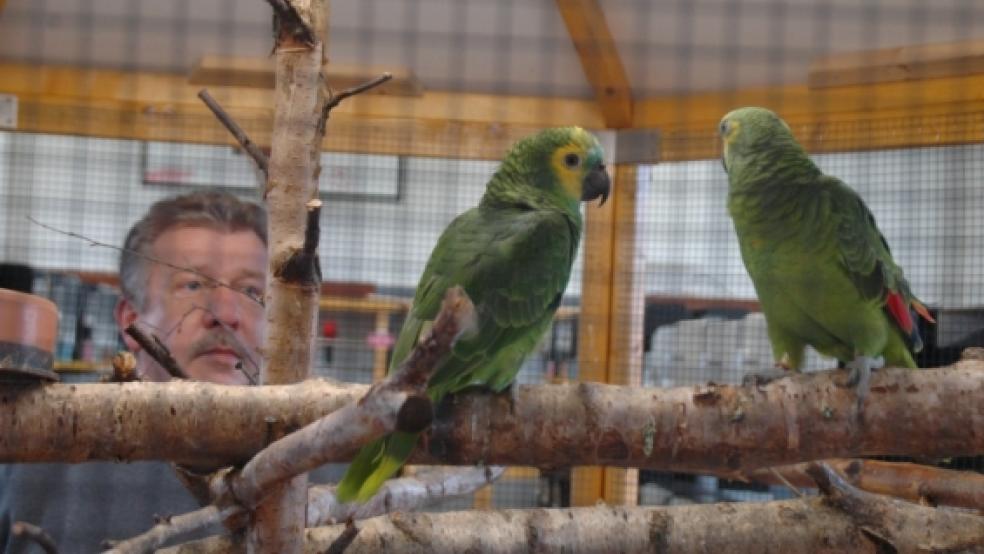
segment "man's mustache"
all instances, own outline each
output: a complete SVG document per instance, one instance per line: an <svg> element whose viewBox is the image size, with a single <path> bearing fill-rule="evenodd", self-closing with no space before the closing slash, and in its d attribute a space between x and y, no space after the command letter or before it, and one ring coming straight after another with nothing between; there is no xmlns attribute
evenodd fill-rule
<svg viewBox="0 0 984 554"><path fill-rule="evenodd" d="M224 349L233 351L241 360L250 360L249 354L245 352L239 340L230 332L224 329L220 328L212 331L193 342L190 348L192 358L205 354L216 349Z"/></svg>

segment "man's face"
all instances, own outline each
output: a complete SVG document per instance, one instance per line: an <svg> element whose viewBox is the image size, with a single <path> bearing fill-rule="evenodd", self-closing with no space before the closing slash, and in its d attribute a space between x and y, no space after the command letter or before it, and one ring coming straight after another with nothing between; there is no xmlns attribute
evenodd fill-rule
<svg viewBox="0 0 984 554"><path fill-rule="evenodd" d="M147 261L146 304L141 311L123 301L116 313L121 329L136 321L141 328L154 334L163 341L178 364L191 379L226 384L246 384L250 382L245 372L256 377L260 361L259 353L265 326L264 310L259 302L263 297L268 250L253 231L224 232L204 227L180 227L163 232L152 245L149 256L192 271L184 271ZM142 350L137 353L141 377L148 380L167 380L166 372ZM135 351L140 348L129 336L123 335L130 349Z"/></svg>

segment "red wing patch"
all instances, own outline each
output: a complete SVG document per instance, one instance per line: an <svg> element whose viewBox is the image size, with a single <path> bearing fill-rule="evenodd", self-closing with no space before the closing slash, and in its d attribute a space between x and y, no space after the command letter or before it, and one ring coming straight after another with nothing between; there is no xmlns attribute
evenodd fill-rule
<svg viewBox="0 0 984 554"><path fill-rule="evenodd" d="M911 335L913 330L914 325L907 306L902 296L898 293L889 290L887 296L886 307L893 318L906 335Z"/></svg>

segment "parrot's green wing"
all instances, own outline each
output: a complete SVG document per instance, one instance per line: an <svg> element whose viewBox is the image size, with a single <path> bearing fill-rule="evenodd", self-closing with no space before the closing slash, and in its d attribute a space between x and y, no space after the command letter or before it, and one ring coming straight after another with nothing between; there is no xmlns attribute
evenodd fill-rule
<svg viewBox="0 0 984 554"><path fill-rule="evenodd" d="M428 382L428 393L436 404L446 393L457 391L471 385L485 385L498 392L510 384L525 357L534 347L550 323L568 282L580 234L578 225L560 213L546 210L529 210L483 206L464 213L452 222L439 239L418 286L414 301L394 348L391 369L402 362L438 313L446 290L453 286L462 286L476 307L477 328L457 340L448 356ZM353 462L337 489L339 500L366 500L404 464L416 443L416 434L395 433L364 448Z"/></svg>
<svg viewBox="0 0 984 554"><path fill-rule="evenodd" d="M931 322L931 316L911 292L902 270L894 261L888 243L878 228L874 217L859 195L836 178L824 177L831 204L831 213L837 223L835 232L840 263L862 297L884 308L890 319L904 335L912 351L919 352L923 346L912 309Z"/></svg>
<svg viewBox="0 0 984 554"><path fill-rule="evenodd" d="M496 209L481 207L466 212L452 223L439 240L421 278L410 314L394 350L394 362L405 358L426 325L436 317L446 290L455 285L462 286L476 307L478 323L476 332L460 339L454 346L450 358L430 380L429 389L437 397L475 383L501 388L508 384L522 359L534 346L558 305L569 278L579 236L579 229L562 214L545 210ZM522 340L529 335L533 341Z"/></svg>
<svg viewBox="0 0 984 554"><path fill-rule="evenodd" d="M842 265L864 298L871 300L883 300L887 291L905 291L908 295L908 287L904 280L901 269L896 265L886 240L878 228L873 215L858 195L836 178L824 176L825 190L829 196L831 204L830 212L836 223L836 230L835 234Z"/></svg>

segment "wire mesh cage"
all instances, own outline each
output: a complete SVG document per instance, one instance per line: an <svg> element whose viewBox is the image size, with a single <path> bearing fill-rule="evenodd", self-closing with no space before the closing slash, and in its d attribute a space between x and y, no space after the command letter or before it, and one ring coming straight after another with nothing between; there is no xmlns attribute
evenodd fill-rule
<svg viewBox="0 0 984 554"><path fill-rule="evenodd" d="M366 384L383 378L426 262L441 232L460 214L477 205L510 144L545 127L580 125L600 137L615 190L608 206L582 205L585 231L554 321L516 373L518 385L588 381L657 388L740 383L744 375L776 364L759 298L745 267L728 207L729 181L722 164L718 120L735 107L760 104L778 113L821 170L846 182L866 203L913 290L936 320L918 323L924 346L915 359L921 368L951 365L967 347L984 346L984 264L979 253L984 231L977 218L984 212L984 117L979 92L984 81L984 5L971 1L711 0L690 1L576 0L537 1L366 0L329 3L323 79L333 94L388 71L392 81L340 105L327 120L318 186L322 283L312 376ZM54 299L61 312L54 365L66 380L95 381L108 370L111 356L125 347L113 311L119 295L119 249L129 227L157 200L190 191L221 190L258 203L263 200L264 174L195 95L207 88L252 139L269 153L275 111L272 6L256 1L209 0L200 2L9 0L0 6L0 284ZM719 476L595 467L544 469L514 467L491 487L431 509L593 505L599 498L614 504L662 505L789 498L787 486L736 482ZM808 348L803 370L836 368L839 361ZM950 466L981 471L979 459L955 459ZM333 467L323 477L336 480L341 468Z"/></svg>

